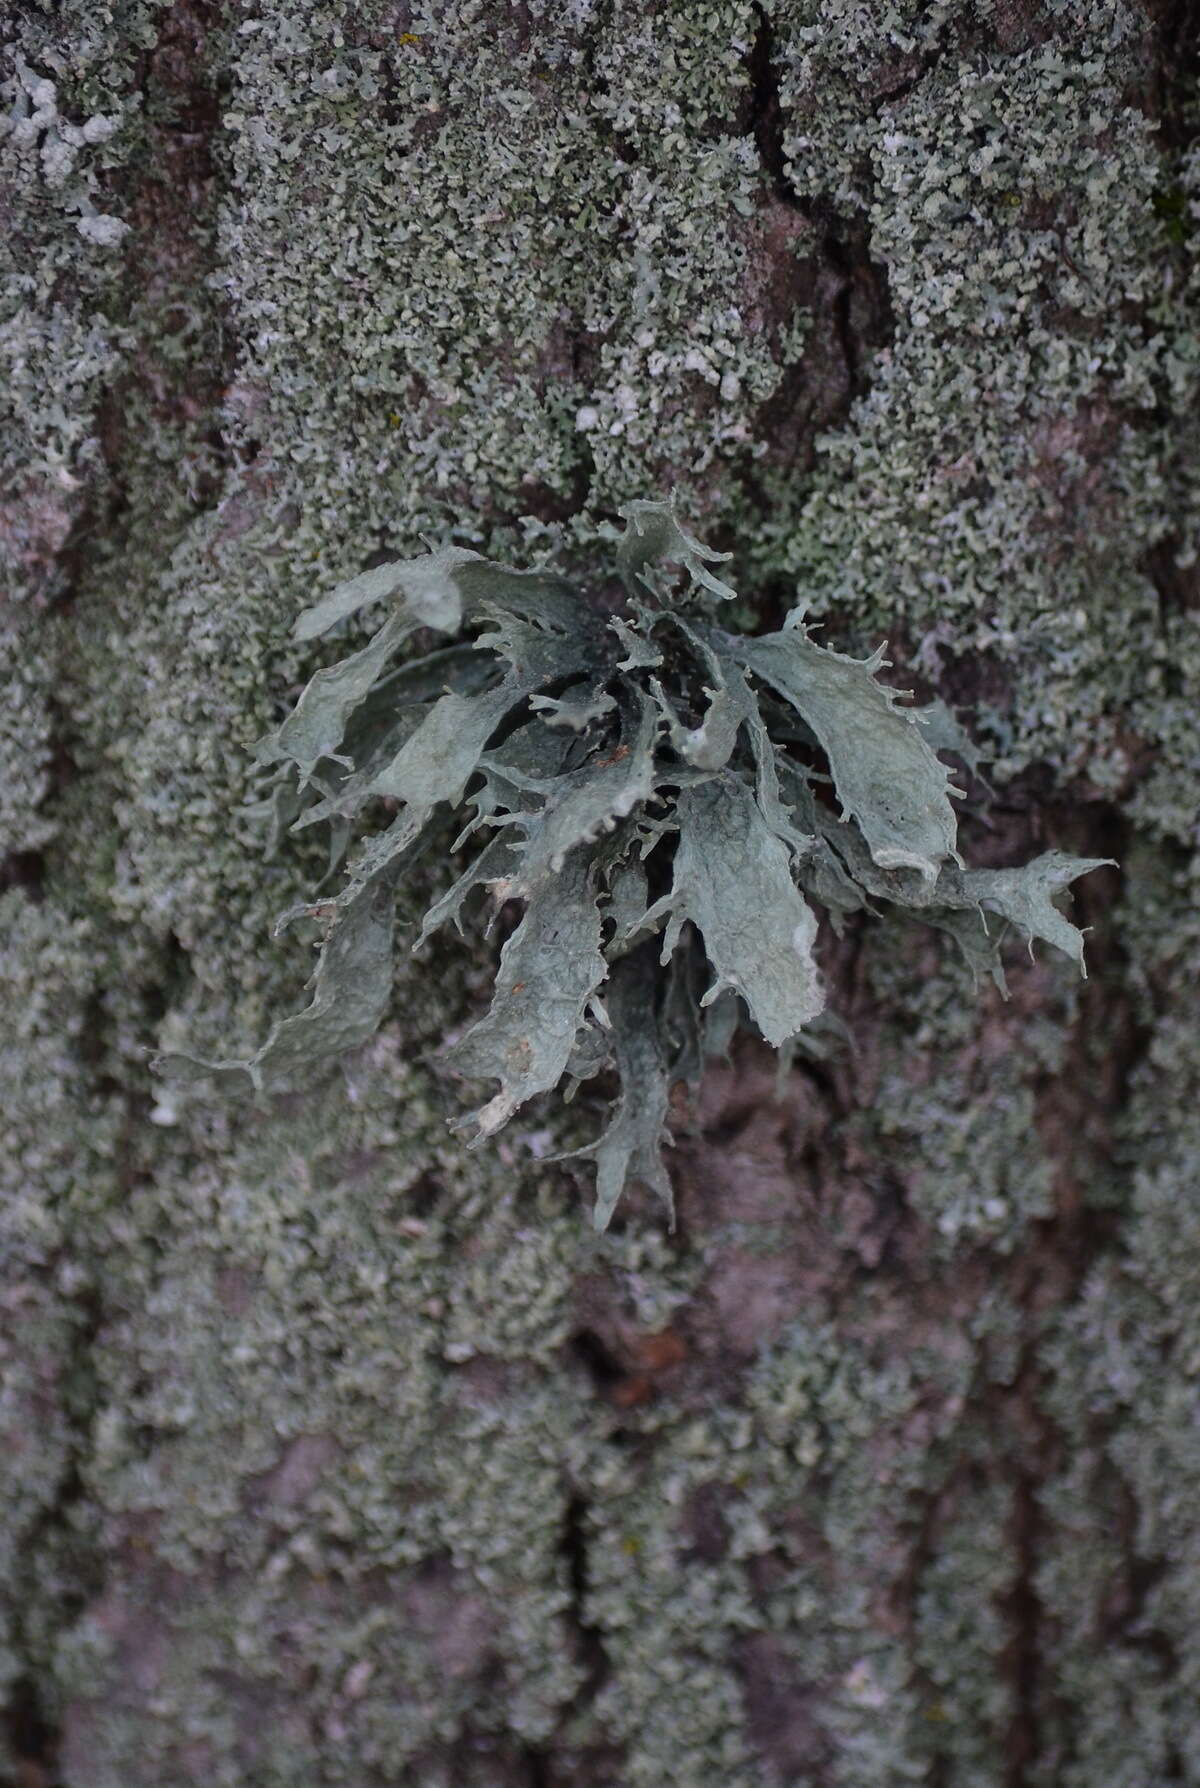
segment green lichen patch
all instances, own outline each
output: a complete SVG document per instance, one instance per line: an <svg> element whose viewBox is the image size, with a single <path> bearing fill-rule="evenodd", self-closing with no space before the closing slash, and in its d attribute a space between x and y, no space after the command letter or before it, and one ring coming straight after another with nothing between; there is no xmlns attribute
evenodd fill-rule
<svg viewBox="0 0 1200 1788"><path fill-rule="evenodd" d="M615 1122L593 1149L600 1179L595 1221L603 1229L630 1179L648 1180L671 1201L658 1156L672 1084L698 1080L701 1064L743 1019L776 1048L797 1038L824 1010L810 898L835 884L837 912L880 905L913 910L950 933L1004 985L989 913L1028 938L1042 937L1082 962L1082 941L1050 896L1100 862L1050 852L1022 870L961 870L948 771L922 733L921 718L875 678L882 653L863 664L816 644L796 612L783 631L746 639L715 626L704 605L735 595L709 568L717 558L680 527L670 505L631 504L615 556L627 593L627 615L608 625L569 581L546 571L512 572L457 548L362 575L299 617L297 635L309 639L381 598L393 605L369 644L315 674L290 715L257 748L261 762L284 765L284 804L302 827L321 819L350 824L385 798L398 813L352 857L343 891L298 911L327 923L310 1007L280 1024L245 1063L161 1057L166 1072L265 1077L350 1048L378 1028L390 996L392 885L430 839L443 810L467 809L459 843L491 835L479 858L439 906L435 922L456 921L478 884L500 905L519 898L526 911L502 950L491 1009L450 1051L451 1064L470 1077L498 1079L501 1088L471 1119L479 1137L491 1136L534 1096L616 1065L623 1085ZM423 623L448 631L472 623L475 654L443 653L387 673L399 645ZM634 945L662 931L661 974ZM809 740L824 754L828 776L802 754ZM827 786L842 808L835 822L822 800ZM685 569L683 590L673 589L668 566Z"/></svg>

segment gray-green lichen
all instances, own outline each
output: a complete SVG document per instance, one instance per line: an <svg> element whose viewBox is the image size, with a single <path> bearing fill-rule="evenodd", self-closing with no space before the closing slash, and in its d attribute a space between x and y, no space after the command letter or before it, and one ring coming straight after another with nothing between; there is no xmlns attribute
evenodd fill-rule
<svg viewBox="0 0 1200 1788"><path fill-rule="evenodd" d="M3 498L6 672L0 822L12 865L0 923L3 1238L4 1679L35 1710L70 1788L317 1781L491 1788L556 1775L582 1784L1006 1782L1090 1788L1198 1777L1194 1425L1197 931L1195 247L1200 188L1179 68L1159 24L1133 6L621 5L161 5L24 8L6 68ZM289 847L264 865L247 755L303 661L284 641L293 614L366 562L452 541L494 555L592 552L591 516L671 484L749 589L812 589L828 643L859 653L889 632L900 670L975 716L1000 808L969 840L1002 867L1054 843L1123 862L1125 895L1091 908L1088 987L1014 967L1012 1004L963 1002L951 955L917 944L832 950L856 1054L790 1077L782 1104L753 1053L708 1077L696 1137L679 1136L681 1237L670 1244L643 1212L629 1232L590 1240L560 1171L452 1151L428 1051L483 988L483 962L400 974L390 1023L344 1077L250 1118L145 1078L147 1041L251 1042L294 987L303 956L264 948L270 923L320 868Z"/></svg>
<svg viewBox="0 0 1200 1788"><path fill-rule="evenodd" d="M493 919L511 901L524 908L501 953L490 1008L448 1052L456 1070L500 1087L461 1127L490 1138L536 1096L616 1071L620 1089L607 1128L582 1151L597 1163L596 1228L606 1229L623 1191L640 1181L673 1202L661 1155L672 1096L699 1086L705 1060L722 1055L743 1025L775 1048L818 1047L813 1028L824 1012L814 902L840 931L849 914L914 915L957 941L976 976L984 968L1004 992L1001 946L1007 935L1050 943L1083 966L1083 936L1054 905L1053 894L1111 861L1047 853L1018 869L968 869L956 849L955 787L938 749L972 751L948 708L907 709L878 677L884 648L860 661L817 644L796 608L780 631L747 636L714 624L713 603L737 598L711 567L721 559L682 527L671 503L639 501L624 507L613 559L625 611L605 620L588 598L611 584L611 568L579 583L549 568L515 570L455 546L371 569L340 585L295 621L295 637L313 640L382 607L384 618L365 644L314 674L285 718L254 749L272 776L262 809L290 833L320 823L331 837L329 879L345 864L344 885L284 914L276 931L303 917L324 927L309 1005L275 1024L255 1053L240 1061L167 1054L156 1065L167 1075L254 1086L360 1047L377 1032L392 1003L397 885L418 863L470 851L468 865L425 914L413 953L489 895ZM390 821L347 856L352 827L384 803ZM426 632L465 638L397 663L407 641Z"/></svg>

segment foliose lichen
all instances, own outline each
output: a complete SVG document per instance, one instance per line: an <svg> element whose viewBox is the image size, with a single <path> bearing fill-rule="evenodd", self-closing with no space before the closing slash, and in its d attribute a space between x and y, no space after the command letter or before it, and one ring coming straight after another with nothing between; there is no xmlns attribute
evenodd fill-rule
<svg viewBox="0 0 1200 1788"><path fill-rule="evenodd" d="M956 940L971 964L1004 985L999 951L1008 929L1052 943L1082 964L1083 937L1054 906L1052 894L1102 862L1049 851L1022 869L968 870L958 854L950 772L937 751L971 750L945 706L909 710L878 676L885 648L860 661L817 644L795 609L781 630L751 637L715 624L712 606L736 594L711 568L721 558L684 530L668 502L630 503L613 555L622 611L606 615L574 581L547 569L511 570L458 546L366 570L301 615L294 631L308 641L380 602L390 610L365 647L314 674L292 711L255 750L274 783L264 808L277 827L329 826L331 875L343 862L355 822L385 808L391 820L357 849L340 891L283 915L321 920L326 931L308 1008L275 1025L263 1046L243 1062L161 1057L169 1072L212 1072L263 1086L268 1075L363 1044L383 1022L391 995L396 882L435 847L474 851L467 868L426 913L414 949L463 915L477 889L487 889L495 915L512 900L525 908L502 950L491 1009L448 1052L459 1073L500 1082L497 1093L460 1125L490 1137L533 1097L615 1069L621 1089L609 1127L584 1153L597 1163L596 1227L605 1228L626 1185L640 1179L672 1201L661 1152L673 1086L697 1087L705 1058L723 1053L735 1029L746 1023L778 1050L801 1044L826 1007L816 953L815 901L837 927L851 912L908 909ZM471 636L396 666L401 647L423 628ZM466 817L451 843L444 823Z"/></svg>

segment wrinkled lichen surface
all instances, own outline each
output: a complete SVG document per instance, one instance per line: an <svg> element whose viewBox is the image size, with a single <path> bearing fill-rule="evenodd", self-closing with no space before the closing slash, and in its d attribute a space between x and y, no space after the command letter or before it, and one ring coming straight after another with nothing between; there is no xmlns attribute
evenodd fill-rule
<svg viewBox="0 0 1200 1788"><path fill-rule="evenodd" d="M1198 638L1196 14L1186 5L715 3L214 4L72 0L11 10L3 73L0 485L2 1141L0 1668L9 1778L44 1788L413 1784L413 1788L892 1788L1108 1788L1200 1779L1199 1207ZM323 865L301 838L265 857L249 752L317 661L290 625L342 578L435 541L509 559L588 563L621 503L671 488L765 629L802 595L828 644L863 655L889 636L897 683L965 715L994 793L963 816L971 861L1004 868L1051 846L1121 863L1079 884L1091 978L1046 955L1009 961L1010 1002L975 994L949 943L855 926L819 944L851 1044L774 1085L774 1059L751 1042L711 1072L672 1153L679 1234L648 1197L592 1238L582 1182L544 1157L584 1140L588 1111L466 1155L445 1129L461 1107L437 1048L480 1011L496 965L486 946L402 964L384 1029L340 1071L252 1106L151 1080L147 1047L253 1045L308 970L306 944L269 933Z"/></svg>

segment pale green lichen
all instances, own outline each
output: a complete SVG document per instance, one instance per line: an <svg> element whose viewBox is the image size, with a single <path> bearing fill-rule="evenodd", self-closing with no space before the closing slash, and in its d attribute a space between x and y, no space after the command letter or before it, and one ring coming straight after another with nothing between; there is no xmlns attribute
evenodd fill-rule
<svg viewBox="0 0 1200 1788"><path fill-rule="evenodd" d="M811 898L830 906L836 923L853 911L910 910L951 935L1004 988L999 951L1006 932L1046 940L1083 964L1083 938L1053 905L1052 894L1103 862L1049 852L1020 870L965 870L957 853L949 771L924 735L920 716L877 679L883 649L862 663L816 644L796 609L781 631L747 638L716 626L708 609L735 593L709 569L718 558L683 529L668 503L632 503L614 559L625 588L626 615L607 624L570 580L546 570L512 571L457 548L361 574L300 616L295 634L307 640L382 602L389 612L366 646L311 678L291 713L257 745L260 763L285 766L272 806L299 827L331 821L335 867L346 849L348 827L383 799L399 811L350 861L343 889L296 912L327 924L310 1003L242 1063L161 1057L166 1073L247 1076L260 1091L269 1077L354 1047L375 1034L390 1004L395 883L435 843L444 808L476 855L424 921L417 948L485 886L497 908L516 898L526 910L502 951L490 1010L449 1052L459 1073L501 1082L472 1124L490 1137L534 1096L616 1067L622 1087L612 1123L588 1150L597 1163L596 1227L605 1228L627 1183L641 1179L672 1201L660 1155L672 1087L698 1085L705 1057L721 1053L741 1022L778 1048L798 1040L824 1011ZM474 627L471 649L449 647L392 670L403 643L423 626L454 633ZM659 969L640 943L662 932ZM836 820L821 799L827 788L841 807Z"/></svg>

